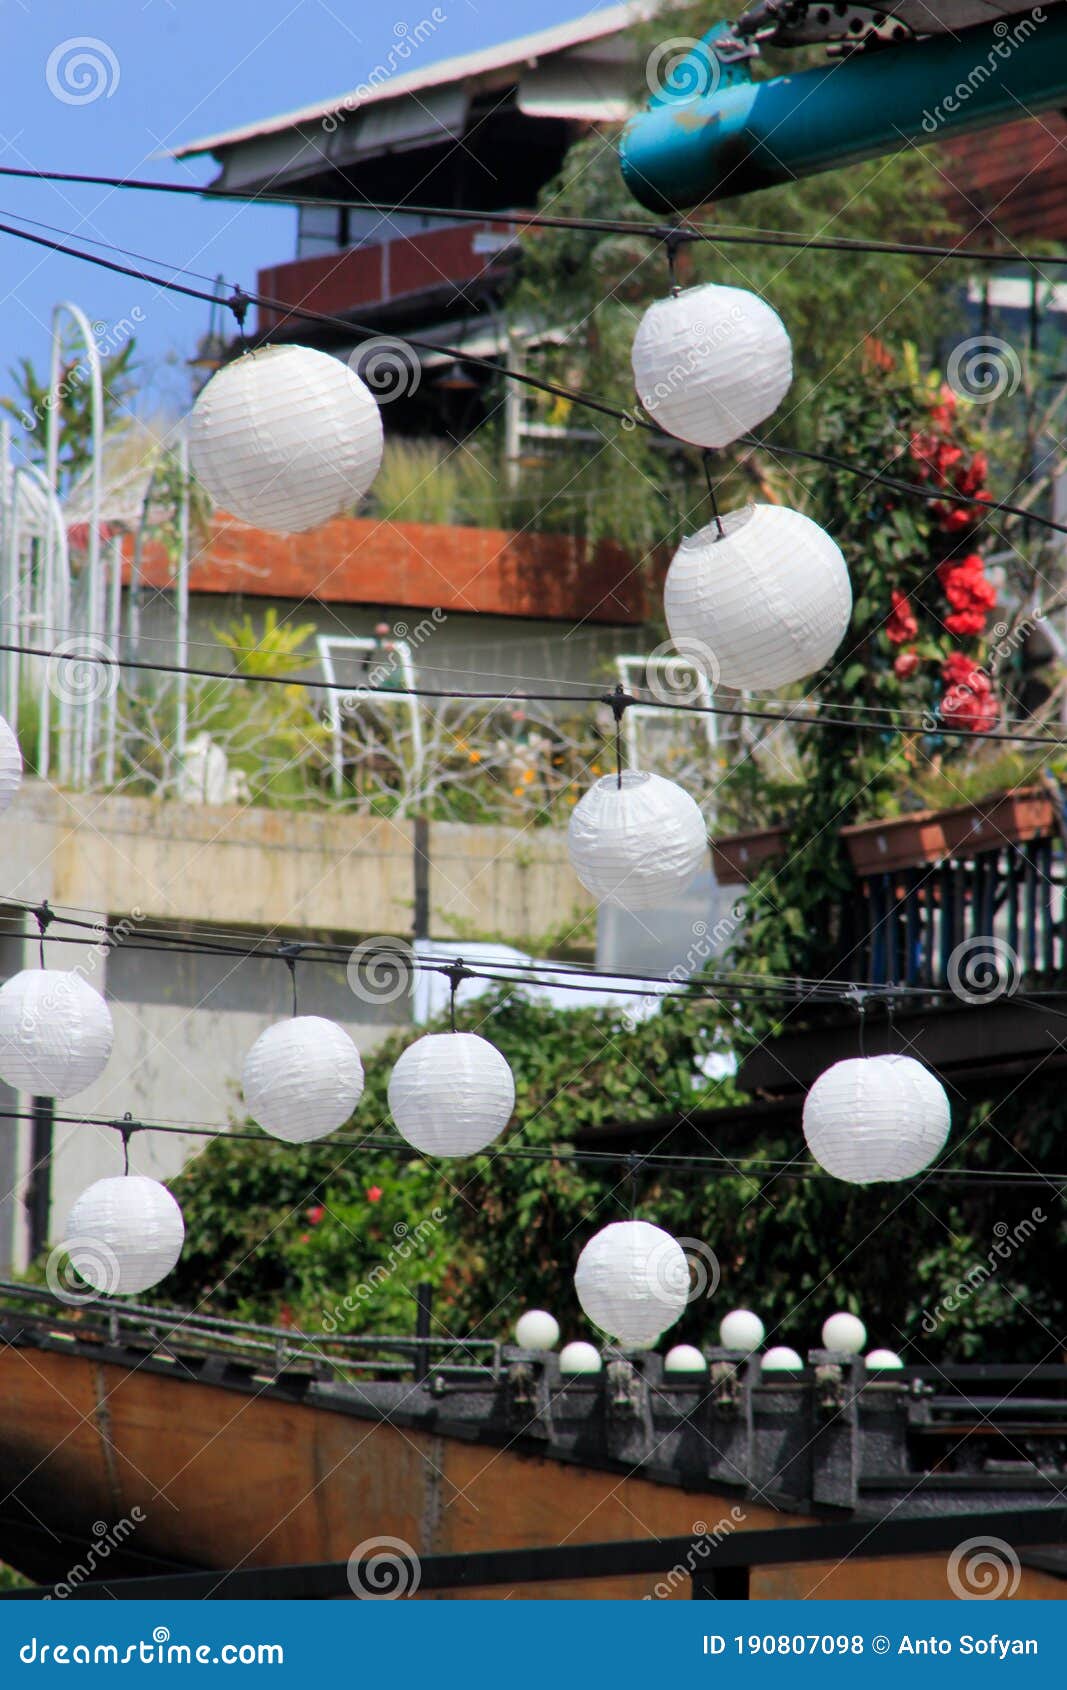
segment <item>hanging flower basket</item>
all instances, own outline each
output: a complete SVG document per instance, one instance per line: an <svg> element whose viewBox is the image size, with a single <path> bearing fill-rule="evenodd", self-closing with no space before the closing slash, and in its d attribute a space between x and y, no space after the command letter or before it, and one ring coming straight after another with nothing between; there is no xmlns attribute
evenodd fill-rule
<svg viewBox="0 0 1067 1690"><path fill-rule="evenodd" d="M711 842L713 870L717 881L724 885L747 884L754 878L759 868L768 860L783 855L785 848L786 830L782 825L725 836Z"/></svg>
<svg viewBox="0 0 1067 1690"><path fill-rule="evenodd" d="M937 863L949 856L968 856L1009 843L1022 843L1035 839L1052 837L1058 829L1054 800L1042 786L1028 786L993 794L975 803L937 811L922 811L887 820L848 826L841 831L854 869L861 875Z"/></svg>

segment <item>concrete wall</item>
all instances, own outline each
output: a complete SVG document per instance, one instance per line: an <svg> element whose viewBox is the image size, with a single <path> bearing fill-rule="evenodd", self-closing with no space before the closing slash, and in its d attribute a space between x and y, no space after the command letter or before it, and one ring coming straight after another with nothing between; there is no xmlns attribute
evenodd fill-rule
<svg viewBox="0 0 1067 1690"><path fill-rule="evenodd" d="M66 793L30 780L5 819L3 892L8 898L130 922L128 944L116 950L64 943L58 927L46 947L49 967L77 967L110 1000L116 1031L115 1050L102 1080L55 1112L222 1126L239 1111L239 1073L245 1051L264 1028L290 1011L286 964L271 956L240 961L138 951L138 930L161 925L206 927L248 938L318 936L353 945L369 937L411 937L414 905L414 830L411 823L244 808L201 808L132 798ZM430 827L430 934L435 938L501 937L524 948L569 917L578 922L588 902L570 870L561 833L436 823ZM342 968L300 967L300 1010L339 1020L364 1052L412 1017L409 996L381 1004L354 996ZM121 1138L108 1128L80 1124L56 1127L52 1175L52 1239L60 1239L74 1198L91 1180L121 1168ZM31 1126L0 1122L0 1268L25 1263L29 1237L25 1205ZM147 1133L133 1137L131 1167L164 1179L175 1173L205 1141L183 1134ZM0 975L36 963L36 925L30 917L25 937L0 933ZM29 1109L29 1101L0 1088L0 1108Z"/></svg>

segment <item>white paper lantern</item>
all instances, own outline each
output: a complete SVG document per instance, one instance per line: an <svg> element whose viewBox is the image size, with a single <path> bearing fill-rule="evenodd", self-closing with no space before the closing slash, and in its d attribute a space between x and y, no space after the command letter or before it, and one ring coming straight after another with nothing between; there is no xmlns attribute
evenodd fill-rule
<svg viewBox="0 0 1067 1690"><path fill-rule="evenodd" d="M726 1314L720 1323L719 1334L721 1347L750 1355L758 1350L764 1339L765 1327L759 1316L750 1310L736 1309Z"/></svg>
<svg viewBox="0 0 1067 1690"><path fill-rule="evenodd" d="M698 1348L692 1345L683 1344L671 1347L664 1360L664 1374L697 1374L705 1372L707 1367L706 1359Z"/></svg>
<svg viewBox="0 0 1067 1690"><path fill-rule="evenodd" d="M594 1324L627 1348L649 1348L681 1315L688 1300L691 1282L689 1264L681 1245L667 1232L645 1221L633 1220L608 1224L587 1243L580 1254L575 1274L576 1294L585 1313Z"/></svg>
<svg viewBox="0 0 1067 1690"><path fill-rule="evenodd" d="M816 1161L834 1177L856 1184L903 1180L915 1176L937 1156L948 1138L951 1106L938 1079L912 1058L895 1055L845 1059L833 1065L815 1080L803 1108L803 1134Z"/></svg>
<svg viewBox="0 0 1067 1690"><path fill-rule="evenodd" d="M865 1358L865 1364L868 1370L898 1370L903 1368L904 1364L900 1356L890 1350L882 1348L878 1348L871 1351Z"/></svg>
<svg viewBox="0 0 1067 1690"><path fill-rule="evenodd" d="M784 506L753 504L722 516L722 535L714 522L683 540L672 560L665 582L664 608L671 639L681 653L697 653L717 684L739 690L776 689L814 674L832 658L848 628L852 604L850 579L842 553L832 538L807 516Z"/></svg>
<svg viewBox="0 0 1067 1690"><path fill-rule="evenodd" d="M866 1327L860 1318L847 1311L840 1311L827 1318L823 1325L821 1333L823 1348L841 1354L858 1355L867 1341Z"/></svg>
<svg viewBox="0 0 1067 1690"><path fill-rule="evenodd" d="M278 533L303 532L341 513L365 495L380 467L384 440L380 412L371 392L346 362L304 346L274 346L247 354L222 367L205 386L195 402L188 423L189 453L194 474L218 505L249 524Z"/></svg>
<svg viewBox="0 0 1067 1690"><path fill-rule="evenodd" d="M704 283L652 304L645 312L633 342L632 361L636 393L646 411L669 434L698 446L720 448L730 444L772 414L784 398L792 379L792 350L788 333L776 312L754 293L733 287Z"/></svg>
<svg viewBox="0 0 1067 1690"><path fill-rule="evenodd" d="M185 1231L181 1209L166 1187L149 1177L124 1175L98 1180L78 1197L70 1214L65 1245L72 1267L103 1295L126 1295L139 1293L158 1283L173 1269L180 1255Z"/></svg>
<svg viewBox="0 0 1067 1690"><path fill-rule="evenodd" d="M792 1371L804 1368L804 1364L800 1355L789 1346L774 1346L761 1357L760 1364L762 1373Z"/></svg>
<svg viewBox="0 0 1067 1690"><path fill-rule="evenodd" d="M21 784L23 769L23 763L20 748L16 737L6 719L0 716L0 813L6 811L11 804Z"/></svg>
<svg viewBox="0 0 1067 1690"><path fill-rule="evenodd" d="M64 1099L84 1090L102 1075L111 1054L114 1032L111 1015L104 998L75 971L27 969L8 979L0 990L0 1077L12 1088L30 1094Z"/></svg>
<svg viewBox="0 0 1067 1690"><path fill-rule="evenodd" d="M360 1054L348 1034L334 1022L317 1016L300 1016L268 1027L254 1043L246 1056L241 1079L245 1102L254 1120L269 1134L290 1143L311 1142L325 1137L349 1120L363 1092L364 1075Z"/></svg>
<svg viewBox="0 0 1067 1690"><path fill-rule="evenodd" d="M598 1374L602 1368L602 1362L600 1354L592 1344L581 1340L568 1343L560 1353L559 1363L561 1375Z"/></svg>
<svg viewBox="0 0 1067 1690"><path fill-rule="evenodd" d="M404 1051L393 1068L388 1085L388 1102L396 1127L406 1141L425 1154L437 1156L468 1156L481 1151L503 1132L511 1117L515 1099L514 1077L505 1058L490 1042L470 1032L425 1035Z"/></svg>
<svg viewBox="0 0 1067 1690"><path fill-rule="evenodd" d="M560 1334L560 1329L557 1321L549 1312L542 1310L528 1310L520 1317L515 1326L515 1337L518 1347L531 1351L549 1351L555 1346Z"/></svg>
<svg viewBox="0 0 1067 1690"><path fill-rule="evenodd" d="M707 847L706 825L697 804L680 786L655 774L625 771L620 784L617 775L602 777L583 795L570 816L567 846L573 870L584 887L599 901L631 910L641 910L671 902L683 892L703 864Z"/></svg>

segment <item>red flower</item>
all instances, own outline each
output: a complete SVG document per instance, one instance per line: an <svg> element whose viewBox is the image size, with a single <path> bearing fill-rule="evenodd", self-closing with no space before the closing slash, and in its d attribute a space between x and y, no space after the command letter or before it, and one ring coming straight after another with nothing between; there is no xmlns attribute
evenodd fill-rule
<svg viewBox="0 0 1067 1690"><path fill-rule="evenodd" d="M986 622L986 614L978 609L969 608L947 615L944 620L946 629L960 637L977 635L983 632Z"/></svg>
<svg viewBox="0 0 1067 1690"><path fill-rule="evenodd" d="M380 1200L383 1194L382 1188L376 1185L366 1189L366 1196L369 1202L376 1203Z"/></svg>
<svg viewBox="0 0 1067 1690"><path fill-rule="evenodd" d="M318 1204L313 1206L306 1211L306 1216L311 1225L315 1226L321 1223L326 1211L322 1204Z"/></svg>
<svg viewBox="0 0 1067 1690"><path fill-rule="evenodd" d="M992 684L988 676L969 658L961 652L952 652L942 666L942 675L947 685L941 704L941 717L951 725L975 732L989 731L998 720L998 710L992 691Z"/></svg>
<svg viewBox="0 0 1067 1690"><path fill-rule="evenodd" d="M902 645L915 638L918 631L918 624L907 597L896 589L891 592L892 611L886 623L886 636L892 644Z"/></svg>
<svg viewBox="0 0 1067 1690"><path fill-rule="evenodd" d="M310 1242L310 1233L305 1232L300 1235L300 1242L305 1243Z"/></svg>
<svg viewBox="0 0 1067 1690"><path fill-rule="evenodd" d="M988 473L988 458L986 453L980 450L975 453L967 467L957 472L955 484L958 491L965 494L978 494L984 486Z"/></svg>
<svg viewBox="0 0 1067 1690"><path fill-rule="evenodd" d="M971 553L961 559L945 561L937 567L937 575L954 613L945 617L945 626L959 636L979 634L984 629L988 611L997 603L997 592L993 583L986 577L981 556L977 553Z"/></svg>
<svg viewBox="0 0 1067 1690"><path fill-rule="evenodd" d="M918 668L920 661L919 655L915 650L900 651L895 660L893 667L896 675L902 679L910 677Z"/></svg>

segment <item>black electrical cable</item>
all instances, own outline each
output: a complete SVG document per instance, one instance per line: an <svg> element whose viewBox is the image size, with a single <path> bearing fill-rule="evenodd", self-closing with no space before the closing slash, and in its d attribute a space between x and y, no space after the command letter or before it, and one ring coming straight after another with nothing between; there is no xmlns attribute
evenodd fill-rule
<svg viewBox="0 0 1067 1690"><path fill-rule="evenodd" d="M340 682L246 673L239 670L221 671L118 657L110 653L71 651L0 641L0 651L44 658L56 662L91 662L118 669L188 677L213 682L293 686L352 695L370 694L454 702L496 703L501 706L520 702L603 705L603 692L580 694L538 693L519 688L509 694L490 692ZM896 711L883 722L857 720L829 715L806 699L799 701L795 712L760 711L749 706L668 702L653 696L634 700L646 709L764 721L778 725L787 724L879 734L911 731L977 742L986 740L1064 748L1067 735L1045 735L999 730L970 730L941 722L931 729L928 718L916 716L911 723L901 721Z"/></svg>
<svg viewBox="0 0 1067 1690"><path fill-rule="evenodd" d="M24 179L181 196L254 205L367 210L385 216L423 216L443 220L502 224L518 228L567 230L595 234L637 235L660 241L671 239L687 243L750 245L942 259L981 263L1035 265L1067 263L1066 255L944 245L876 240L860 237L809 235L798 232L730 225L722 228L688 222L672 225L640 219L597 219L548 213L474 209L379 201L359 194L355 188L346 196L250 192L204 185L155 182L145 179L1 166L0 178Z"/></svg>
<svg viewBox="0 0 1067 1690"><path fill-rule="evenodd" d="M970 496L889 477L887 470L797 448L786 448L750 435L743 442L751 447L832 465L844 473L879 483L928 502L944 502L977 509L984 518L993 513L1014 515L1050 531L1067 534L1067 525L1022 507L1002 501L978 501ZM540 378L465 350L406 334L403 338L408 346L470 364L643 431L677 446L678 442L653 421L578 390ZM212 305L221 303L217 292L208 293L176 281L152 275L0 221L0 232L134 279L166 291L173 291ZM245 310L252 304L279 316L374 338L378 330L359 321L316 312L241 289L223 303ZM267 335L251 338L249 346L266 341ZM181 269L162 260L153 260L168 268Z"/></svg>
<svg viewBox="0 0 1067 1690"><path fill-rule="evenodd" d="M839 1180L815 1164L794 1159L744 1158L717 1156L605 1150L565 1145L542 1147L503 1144L476 1153L490 1158L583 1165L622 1166L662 1172L721 1168L737 1178L756 1179L760 1177ZM146 1132L245 1142L292 1151L294 1145L267 1134L193 1124L148 1122L100 1116L55 1115L55 1124L111 1129L125 1136ZM943 1180L1009 1188L1067 1184L1067 1174L969 1169L929 1168L915 1177L918 1181ZM457 1158L432 1158L401 1139L369 1134L357 1138L329 1137L299 1145L301 1151L346 1149L390 1153L408 1160L421 1160L432 1164ZM33 1121L32 1112L0 1109L0 1120Z"/></svg>

